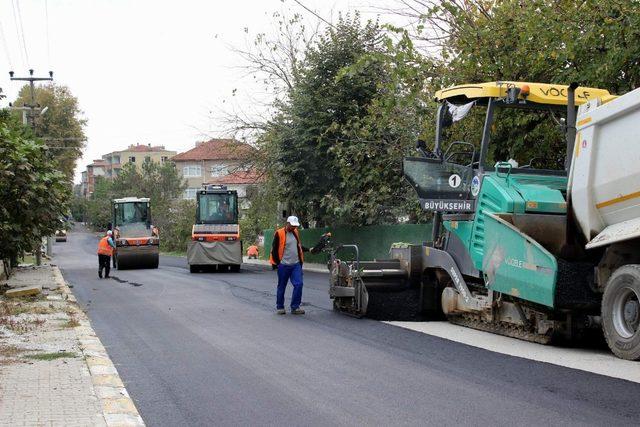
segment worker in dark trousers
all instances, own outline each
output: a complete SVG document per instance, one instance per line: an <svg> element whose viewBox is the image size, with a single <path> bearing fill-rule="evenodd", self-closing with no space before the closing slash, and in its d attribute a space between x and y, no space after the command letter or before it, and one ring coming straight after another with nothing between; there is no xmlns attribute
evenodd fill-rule
<svg viewBox="0 0 640 427"><path fill-rule="evenodd" d="M108 229L107 235L102 238L99 242L98 247L98 251L99 269L98 274L99 278L103 278L103 268L105 271L105 278L109 278L110 269L111 257L115 248L114 242L112 238L112 231Z"/></svg>
<svg viewBox="0 0 640 427"><path fill-rule="evenodd" d="M310 250L302 246L298 231L300 224L297 216L289 216L286 225L275 232L271 251L270 262L273 268L277 269L278 279L276 306L278 314L285 314L284 299L286 287L290 280L293 287L293 292L291 302L291 314L303 314L306 312L299 306L301 305L303 282L303 272L302 267L304 259L302 253Z"/></svg>

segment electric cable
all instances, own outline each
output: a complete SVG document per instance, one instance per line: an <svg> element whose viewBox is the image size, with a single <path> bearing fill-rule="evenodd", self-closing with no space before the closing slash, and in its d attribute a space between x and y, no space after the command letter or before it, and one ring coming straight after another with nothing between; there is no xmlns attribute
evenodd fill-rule
<svg viewBox="0 0 640 427"><path fill-rule="evenodd" d="M18 16L20 24L20 28L25 55L27 63L27 65L30 65L29 57L27 47L26 40L24 32L24 26L21 14L21 11L19 1L21 0L15 0L16 2L16 6L18 14Z"/></svg>
<svg viewBox="0 0 640 427"><path fill-rule="evenodd" d="M14 20L16 30L16 34L18 43L19 45L21 41L20 34L19 23L16 10L15 0L11 0L12 9ZM23 66L28 69L27 60L25 54L26 50L20 49L19 50L21 55ZM24 42L23 45L24 47Z"/></svg>
<svg viewBox="0 0 640 427"><path fill-rule="evenodd" d="M332 27L335 28L335 26L317 13L308 7L304 5L301 1L297 0L293 0L293 1L306 10L315 16L319 19L327 24Z"/></svg>
<svg viewBox="0 0 640 427"><path fill-rule="evenodd" d="M46 37L47 59L50 70L51 68L51 63L50 42L49 20L48 7L48 0L45 0L44 4L45 6L45 19Z"/></svg>
<svg viewBox="0 0 640 427"><path fill-rule="evenodd" d="M11 70L13 69L12 61L11 60L10 53L7 42L4 32L3 26L1 20L0 23L0 38L1 38L8 64Z"/></svg>

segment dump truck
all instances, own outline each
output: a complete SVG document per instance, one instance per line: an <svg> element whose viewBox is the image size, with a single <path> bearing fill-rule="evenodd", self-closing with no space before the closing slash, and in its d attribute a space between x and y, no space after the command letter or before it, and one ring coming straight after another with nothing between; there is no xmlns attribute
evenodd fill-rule
<svg viewBox="0 0 640 427"><path fill-rule="evenodd" d="M225 185L205 185L196 194L196 214L195 223L192 228L192 238L187 247L187 260L191 273L196 273L208 267L212 267L221 270L239 271L242 263L242 244L238 219L238 196L237 191L228 189Z"/></svg>
<svg viewBox="0 0 640 427"><path fill-rule="evenodd" d="M122 270L133 268L158 268L159 262L159 246L160 242L158 229L152 225L151 219L150 198L127 197L112 200L112 222L116 247L114 254L114 265L117 269Z"/></svg>
<svg viewBox="0 0 640 427"><path fill-rule="evenodd" d="M436 138L432 150L421 140L416 146L420 156L404 158L403 175L416 191L422 208L433 213L433 233L420 245L396 245L390 249L390 260L346 262L332 256L330 293L335 309L358 316L395 310L401 316L415 309L430 317L444 316L452 323L544 344L558 338L572 338L601 327L611 351L621 359L640 360L640 154L633 124L640 120L640 90L618 98L601 89L549 84L516 82L494 82L456 86L437 92ZM557 147L557 155L551 159L511 159L514 144L534 151L538 141L528 133L545 120L559 133L546 143ZM475 119L484 122L480 135L467 135L470 141L450 140L457 126L478 109ZM504 116L516 124L501 134L494 132ZM391 303L400 293L411 296L400 300L401 310Z"/></svg>

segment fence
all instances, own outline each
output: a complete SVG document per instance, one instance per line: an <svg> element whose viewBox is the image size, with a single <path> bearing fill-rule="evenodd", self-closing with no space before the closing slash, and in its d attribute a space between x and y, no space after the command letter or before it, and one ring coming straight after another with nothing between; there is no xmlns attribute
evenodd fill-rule
<svg viewBox="0 0 640 427"><path fill-rule="evenodd" d="M333 243L338 244L358 244L361 260L387 259L390 246L394 243L399 242L418 244L431 239L431 224L400 224L398 225L387 225L360 227L343 227L308 229L300 231L302 244L307 247L312 247L317 243L321 235L331 231ZM268 259L273 239L274 229L266 229L264 233L264 245L263 258ZM311 262L324 263L328 259L326 254L311 255L305 253L305 262Z"/></svg>

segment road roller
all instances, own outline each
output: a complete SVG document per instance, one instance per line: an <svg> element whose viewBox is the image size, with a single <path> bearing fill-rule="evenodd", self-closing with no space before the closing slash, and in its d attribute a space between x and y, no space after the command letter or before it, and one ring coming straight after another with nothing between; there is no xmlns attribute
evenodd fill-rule
<svg viewBox="0 0 640 427"><path fill-rule="evenodd" d="M209 267L219 270L230 270L235 272L239 271L242 263L242 244L238 220L238 197L237 192L222 185L206 185L196 193L196 218L192 230L192 239L187 246L187 259L191 273L196 273Z"/></svg>
<svg viewBox="0 0 640 427"><path fill-rule="evenodd" d="M151 219L150 198L127 197L112 200L112 221L116 246L114 253L115 267L120 270L135 268L157 268L159 263L159 236L158 229L152 225Z"/></svg>

